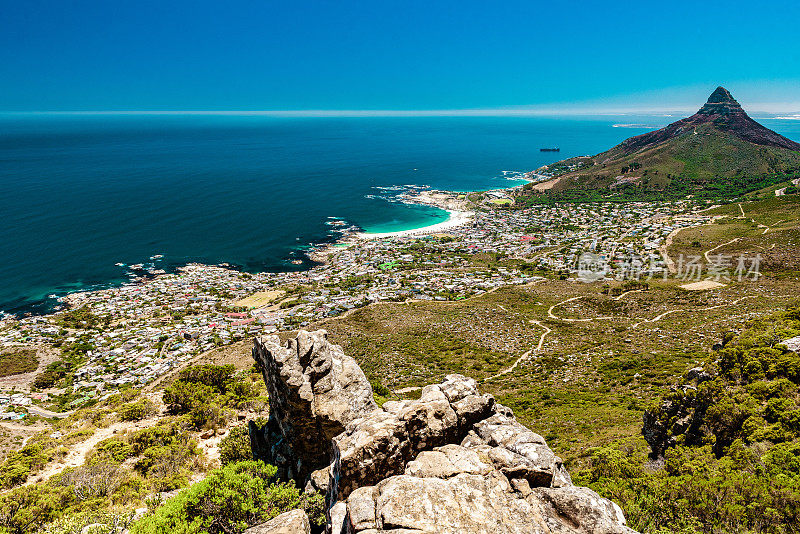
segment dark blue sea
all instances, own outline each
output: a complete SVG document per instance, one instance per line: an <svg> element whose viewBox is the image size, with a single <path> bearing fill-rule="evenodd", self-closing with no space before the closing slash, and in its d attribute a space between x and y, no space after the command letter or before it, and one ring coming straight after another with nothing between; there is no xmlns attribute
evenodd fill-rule
<svg viewBox="0 0 800 534"><path fill-rule="evenodd" d="M648 131L645 127L612 127L622 122L661 126L675 119L668 117L533 118L519 117L282 118L238 115L25 115L0 115L0 310L14 314L49 312L57 302L50 296L127 282L129 264L150 263L167 272L189 262L228 263L247 271L279 271L309 268L302 251L310 245L337 239L336 227L329 224L332 216L370 232L385 232L425 226L447 219L446 211L392 201L408 185L463 191L507 187L521 183L502 171L527 171L565 157L597 153L630 136ZM764 121L769 127L800 140L800 121ZM560 153L539 152L541 147L560 146Z"/></svg>

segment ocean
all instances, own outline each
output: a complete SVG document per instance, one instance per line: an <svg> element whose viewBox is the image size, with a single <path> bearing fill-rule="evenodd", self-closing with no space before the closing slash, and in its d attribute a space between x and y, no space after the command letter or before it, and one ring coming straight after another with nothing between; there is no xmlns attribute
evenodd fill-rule
<svg viewBox="0 0 800 534"><path fill-rule="evenodd" d="M310 245L332 241L340 235L331 221L340 220L369 232L388 232L425 226L446 220L448 213L435 208L398 202L395 195L412 187L468 191L508 187L522 183L507 171L527 171L566 157L597 153L631 136L676 120L671 117L588 117L584 118L458 117L279 118L255 115L0 114L0 310L15 314L52 312L57 297L73 291L97 289L129 281L133 264L170 271L189 262L216 264L224 262L249 272L308 269L310 263L303 253ZM800 138L800 121L778 120L763 123L794 139ZM541 147L560 146L561 152L539 152Z"/></svg>

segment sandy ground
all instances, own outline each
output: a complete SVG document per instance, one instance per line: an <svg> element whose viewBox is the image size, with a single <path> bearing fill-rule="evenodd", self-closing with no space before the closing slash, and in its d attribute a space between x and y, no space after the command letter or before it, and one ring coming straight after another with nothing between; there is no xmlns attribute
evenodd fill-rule
<svg viewBox="0 0 800 534"><path fill-rule="evenodd" d="M775 192L775 196L783 196L785 193L786 187L778 189ZM795 186L796 186L800 185L800 178L796 179L793 179L791 183Z"/></svg>
<svg viewBox="0 0 800 534"><path fill-rule="evenodd" d="M34 434L43 430L47 430L51 427L44 423L38 422L32 425L28 425L6 421L0 421L0 462L4 461L8 454L20 450Z"/></svg>
<svg viewBox="0 0 800 534"><path fill-rule="evenodd" d="M697 282L685 284L679 286L683 289L691 291L700 291L719 288L725 286L725 284L709 280L705 280Z"/></svg>
<svg viewBox="0 0 800 534"><path fill-rule="evenodd" d="M374 239L381 239L390 237L422 235L441 232L463 225L468 224L472 219L475 213L466 211L449 211L450 216L446 221L425 227L402 231L395 232L375 233L365 233L363 232L355 234L358 238L367 240Z"/></svg>
<svg viewBox="0 0 800 534"><path fill-rule="evenodd" d="M552 189L561 179L561 177L544 182L541 182L533 185L531 189L538 191L544 191Z"/></svg>
<svg viewBox="0 0 800 534"><path fill-rule="evenodd" d="M37 474L28 478L24 485L29 485L44 481L68 468L73 468L83 465L89 452L100 442L111 437L116 434L121 434L127 431L133 431L154 426L161 419L158 415L136 422L123 422L115 423L107 427L98 429L87 439L71 446L66 456L59 461L52 462Z"/></svg>
<svg viewBox="0 0 800 534"><path fill-rule="evenodd" d="M285 295L285 291L279 290L272 290L268 291L263 291L255 293L247 297L234 302L233 305L239 307L239 306L244 307L256 308L267 305L272 301L277 299Z"/></svg>

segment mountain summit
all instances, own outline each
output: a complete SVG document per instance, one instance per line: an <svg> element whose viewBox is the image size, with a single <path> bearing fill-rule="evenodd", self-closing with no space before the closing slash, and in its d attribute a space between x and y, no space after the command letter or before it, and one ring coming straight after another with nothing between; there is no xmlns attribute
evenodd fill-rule
<svg viewBox="0 0 800 534"><path fill-rule="evenodd" d="M694 115L673 123L661 129L628 139L620 145L632 149L637 149L663 142L676 137L701 125L711 124L719 130L731 133L741 139L757 145L777 147L792 150L800 151L800 144L772 131L751 119L726 88L719 86L710 96L707 101Z"/></svg>
<svg viewBox="0 0 800 534"><path fill-rule="evenodd" d="M565 199L638 198L652 200L683 197L689 194L710 198L735 196L786 181L785 173L800 173L800 144L765 127L751 118L728 90L720 86L713 91L707 101L695 114L659 129L630 138L610 149L591 158L574 158L549 165L546 170L558 177L552 180L527 187L526 193L559 193Z"/></svg>
<svg viewBox="0 0 800 534"><path fill-rule="evenodd" d="M739 111L743 112L740 104L736 101L728 90L720 86L712 93L706 103L698 112L698 114L727 114L733 112Z"/></svg>

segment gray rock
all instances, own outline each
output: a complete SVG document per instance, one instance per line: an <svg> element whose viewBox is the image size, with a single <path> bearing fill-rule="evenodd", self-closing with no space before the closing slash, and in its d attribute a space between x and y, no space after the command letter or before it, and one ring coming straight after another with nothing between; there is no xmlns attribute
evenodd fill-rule
<svg viewBox="0 0 800 534"><path fill-rule="evenodd" d="M250 428L255 456L279 465L283 478L294 478L310 491L327 491L327 532L334 534L515 534L520 533L565 534L630 534L619 506L588 489L575 487L560 458L552 452L543 438L518 422L510 409L495 402L491 395L481 395L474 379L449 374L441 384L425 386L418 400L388 401L379 409L374 403L368 381L355 362L326 340L324 331L301 333L284 347L273 337L257 341L253 356L262 364L270 396L270 419L265 429Z"/></svg>
<svg viewBox="0 0 800 534"><path fill-rule="evenodd" d="M346 499L350 492L361 486L373 485L387 476L403 472L406 462L410 460L412 443L408 438L405 422L393 414L378 410L357 422L333 440L334 458L329 494L329 503Z"/></svg>
<svg viewBox="0 0 800 534"><path fill-rule="evenodd" d="M696 367L691 369L687 373L687 379L696 381L698 384L703 382L708 381L713 379L712 375L707 372L701 367Z"/></svg>
<svg viewBox="0 0 800 534"><path fill-rule="evenodd" d="M346 502L336 502L327 512L328 526L327 531L333 534L344 534L352 531L352 529L348 528L347 513L347 506Z"/></svg>
<svg viewBox="0 0 800 534"><path fill-rule="evenodd" d="M455 403L463 399L468 396L478 394L477 382L473 379L464 376L459 374L451 374L446 376L444 382L439 385L440 390L444 393L450 403Z"/></svg>
<svg viewBox="0 0 800 534"><path fill-rule="evenodd" d="M297 509L279 515L265 523L246 529L242 534L311 534L310 525L308 517L305 511Z"/></svg>
<svg viewBox="0 0 800 534"><path fill-rule="evenodd" d="M425 477L448 478L460 473L481 474L487 474L493 469L490 464L482 462L477 452L457 445L448 445L431 451L424 451L419 454L416 459L408 463L404 474L419 477Z"/></svg>
<svg viewBox="0 0 800 534"><path fill-rule="evenodd" d="M589 488L571 486L560 488L538 488L528 497L528 501L538 501L544 504L545 516L552 532L557 533L606 534L636 534L633 530L626 526L624 515L619 506L607 499L601 497Z"/></svg>
<svg viewBox="0 0 800 534"><path fill-rule="evenodd" d="M486 476L481 475L461 474L446 480L435 478L419 478L402 475L392 477L381 482L374 491L378 532L394 532L397 528L427 533L452 534L528 534L549 532L539 509L525 500L514 497L507 479L495 470Z"/></svg>
<svg viewBox="0 0 800 534"><path fill-rule="evenodd" d="M341 348L328 342L326 332L321 330L314 332L302 331L283 346L276 335L255 339L253 357L261 365L270 400L270 418L264 429L250 424L251 441L255 457L278 467L282 478L294 479L300 487L305 487L311 473L330 464L332 453L332 438L344 431L348 423L377 409L370 385L363 372L354 360L344 354Z"/></svg>
<svg viewBox="0 0 800 534"><path fill-rule="evenodd" d="M472 425L489 417L495 412L495 399L490 395L478 395L470 394L453 403L452 406L458 419L458 424L461 429L471 429Z"/></svg>

